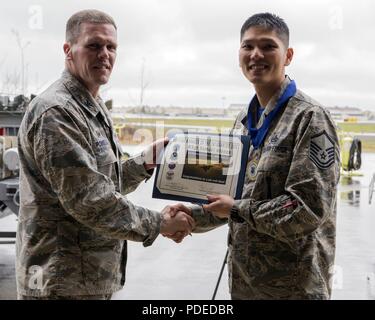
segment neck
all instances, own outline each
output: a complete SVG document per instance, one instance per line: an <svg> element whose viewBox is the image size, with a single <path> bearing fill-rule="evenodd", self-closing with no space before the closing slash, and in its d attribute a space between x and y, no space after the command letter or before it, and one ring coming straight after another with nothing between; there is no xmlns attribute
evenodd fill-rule
<svg viewBox="0 0 375 320"><path fill-rule="evenodd" d="M98 96L99 92L99 87L89 89L87 85L85 85L85 86L95 100Z"/></svg>
<svg viewBox="0 0 375 320"><path fill-rule="evenodd" d="M281 87L284 80L284 76L282 79L274 82L275 83L264 85L254 85L257 97L259 102L262 107L266 107L269 102L274 95Z"/></svg>
<svg viewBox="0 0 375 320"><path fill-rule="evenodd" d="M88 90L94 99L96 99L98 95L99 91L99 86L93 86L79 76L77 72L75 72L74 68L73 68L68 64L66 64L66 68L70 73L73 76Z"/></svg>

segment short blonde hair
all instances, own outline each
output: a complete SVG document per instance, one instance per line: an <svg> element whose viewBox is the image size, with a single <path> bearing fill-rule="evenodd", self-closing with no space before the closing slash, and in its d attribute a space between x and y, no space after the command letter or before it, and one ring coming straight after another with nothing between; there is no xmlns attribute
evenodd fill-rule
<svg viewBox="0 0 375 320"><path fill-rule="evenodd" d="M106 24L112 24L117 31L117 27L112 17L105 13L101 11L93 9L83 10L76 13L71 16L67 22L66 27L66 42L74 43L78 37L80 32L80 25L83 23Z"/></svg>

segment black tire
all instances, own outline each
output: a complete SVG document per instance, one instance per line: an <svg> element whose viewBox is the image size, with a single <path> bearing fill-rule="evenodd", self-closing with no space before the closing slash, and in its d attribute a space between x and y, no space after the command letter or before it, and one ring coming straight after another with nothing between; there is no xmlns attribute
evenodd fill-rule
<svg viewBox="0 0 375 320"><path fill-rule="evenodd" d="M360 169L361 165L361 153L362 149L361 142L359 139L355 138L356 139L353 139L350 149L349 156L348 170L356 170Z"/></svg>

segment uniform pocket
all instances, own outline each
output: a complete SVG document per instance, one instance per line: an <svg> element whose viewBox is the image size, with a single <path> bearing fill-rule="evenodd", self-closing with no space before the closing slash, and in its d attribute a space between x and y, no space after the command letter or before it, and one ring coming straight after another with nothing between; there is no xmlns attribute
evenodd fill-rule
<svg viewBox="0 0 375 320"><path fill-rule="evenodd" d="M98 167L100 167L116 162L117 160L115 153L113 152L112 148L106 148L108 149L97 151L99 150L96 150L95 155L97 162Z"/></svg>
<svg viewBox="0 0 375 320"><path fill-rule="evenodd" d="M271 153L271 152L262 156L260 161L259 162L258 171L265 172L288 172L290 167L292 154L288 153Z"/></svg>
<svg viewBox="0 0 375 320"><path fill-rule="evenodd" d="M121 268L121 264L123 241L121 240L108 238L100 235L93 231L87 228L82 228L79 234L81 251L82 253L82 272L85 283L88 288L109 287L115 283L119 283L122 277Z"/></svg>
<svg viewBox="0 0 375 320"><path fill-rule="evenodd" d="M66 288L83 288L82 265L82 254L79 245L79 228L76 223L64 220L66 221L59 221L57 225L58 253L58 259L56 262L56 274L58 282Z"/></svg>
<svg viewBox="0 0 375 320"><path fill-rule="evenodd" d="M113 150L109 144L109 140L98 140L99 142L96 142L95 154L97 165L97 170L101 173L112 179L116 186L118 180L116 170L117 158ZM100 144L100 141L106 141L106 143L104 142Z"/></svg>
<svg viewBox="0 0 375 320"><path fill-rule="evenodd" d="M79 250L79 229L76 224L76 223L69 221L65 220L57 222L57 226L58 242L59 248L65 251L75 254L80 251Z"/></svg>

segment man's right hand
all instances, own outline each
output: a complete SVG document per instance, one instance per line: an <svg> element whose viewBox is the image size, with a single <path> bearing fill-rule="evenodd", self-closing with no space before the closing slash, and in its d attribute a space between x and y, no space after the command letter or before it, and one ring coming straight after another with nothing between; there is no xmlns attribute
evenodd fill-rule
<svg viewBox="0 0 375 320"><path fill-rule="evenodd" d="M172 206L166 206L162 211L163 218L160 229L160 233L164 236L166 236L178 243L182 241L184 237L185 237L191 233L195 226L194 219L190 215L191 210L187 207L182 204L177 204Z"/></svg>

